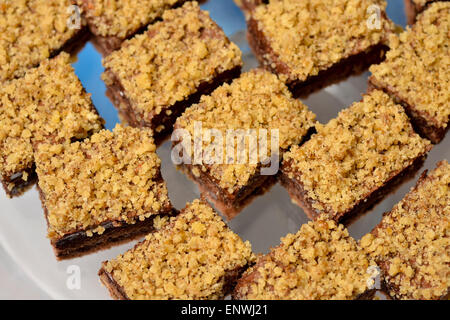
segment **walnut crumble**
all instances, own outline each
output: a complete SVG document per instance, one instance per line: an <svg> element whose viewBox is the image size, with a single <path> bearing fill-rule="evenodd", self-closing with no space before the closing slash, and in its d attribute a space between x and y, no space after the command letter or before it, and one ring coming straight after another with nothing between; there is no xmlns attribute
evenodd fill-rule
<svg viewBox="0 0 450 320"><path fill-rule="evenodd" d="M414 160L425 154L431 147L430 141L421 138L414 132L406 114L401 106L395 104L387 95L380 91L375 90L363 97L363 100L340 112L337 118L333 119L326 126L318 125L316 134L301 147L294 147L285 155L282 170L289 178L298 180L303 186L315 210L326 212L332 217L339 217L347 212L384 184L391 178L412 164Z"/></svg>
<svg viewBox="0 0 450 320"><path fill-rule="evenodd" d="M372 232L361 239L361 245L369 254L375 258L382 270L391 296L398 299L440 299L449 293L450 283L450 168L448 161L443 161L438 164L436 169L421 178L417 184L393 210L385 215L382 221Z"/></svg>
<svg viewBox="0 0 450 320"><path fill-rule="evenodd" d="M42 144L38 146L36 154L36 168L44 206L47 210L48 234L49 238L53 240L58 239L69 233L81 230L86 230L89 237L94 232L103 233L97 228L101 223L109 221L118 221L133 224L137 221L142 221L170 206L170 202L166 186L160 175L160 160L156 154L151 129L138 129L117 125L113 131L103 130L82 142L63 145Z"/></svg>
<svg viewBox="0 0 450 320"><path fill-rule="evenodd" d="M135 300L150 299L222 299L228 292L229 276L239 272L255 259L248 241L244 242L233 232L226 225L210 206L200 200L195 200L188 204L184 210L168 224L158 231L147 236L145 241L113 260L104 263L103 267L117 284L123 288L128 298Z"/></svg>

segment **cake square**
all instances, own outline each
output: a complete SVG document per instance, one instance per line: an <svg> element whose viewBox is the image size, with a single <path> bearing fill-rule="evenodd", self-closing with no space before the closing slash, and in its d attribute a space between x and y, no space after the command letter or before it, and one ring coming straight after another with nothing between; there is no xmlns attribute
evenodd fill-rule
<svg viewBox="0 0 450 320"><path fill-rule="evenodd" d="M199 200L194 200L185 207L177 217L173 218L159 230L147 236L145 240L114 260L104 262L99 272L100 279L108 289L112 297L116 299L133 300L186 299L201 300L222 299L232 291L237 280L242 273L255 259L248 241L244 242L231 230L226 225L208 204Z"/></svg>
<svg viewBox="0 0 450 320"><path fill-rule="evenodd" d="M434 170L428 173L424 172L416 185L390 212L386 213L378 226L370 233L361 239L361 245L377 262L382 272L381 280L385 290L393 299L427 299L448 299L450 291L450 236L450 164L445 160L440 162Z"/></svg>
<svg viewBox="0 0 450 320"><path fill-rule="evenodd" d="M75 0L74 2L80 7L86 20L90 30L94 37L93 39L99 50L105 56L118 49L124 40L128 39L142 31L150 24L161 18L165 10L173 8L181 5L187 0L113 0Z"/></svg>
<svg viewBox="0 0 450 320"><path fill-rule="evenodd" d="M450 41L449 37L450 27L450 2L432 3L420 16L416 24L398 36L391 36L391 49L387 54L386 61L370 68L372 75L369 79L371 87L383 90L393 98L396 102L404 107L416 130L423 136L435 143L439 142L443 139L448 128L450 116L450 92L449 88L450 78L449 72L450 68Z"/></svg>
<svg viewBox="0 0 450 320"><path fill-rule="evenodd" d="M138 127L151 127L154 131L157 145L172 131L175 120L190 105L197 102L202 94L208 94L219 85L239 75L242 63L240 50L236 45L230 42L218 25L213 22L207 12L201 10L196 2L187 2L180 8L164 11L163 20L150 26L144 34L138 35L124 43L121 49L113 53L104 59L105 72L103 78L108 88L108 94L119 111L130 125Z"/></svg>
<svg viewBox="0 0 450 320"><path fill-rule="evenodd" d="M337 300L371 299L375 291L371 268L376 268L376 264L359 247L356 241L350 237L346 228L322 217L315 221L304 224L296 234L289 234L281 239L281 244L266 255L258 257L255 265L246 271L239 281L233 293L233 298L243 300Z"/></svg>
<svg viewBox="0 0 450 320"><path fill-rule="evenodd" d="M156 153L151 130L134 128L117 125L113 131L103 130L80 142L69 144L39 144L36 149L36 170L38 177L38 188L48 224L48 235L58 260L74 257L149 233L163 219L173 213L166 186L160 172L160 160Z"/></svg>
<svg viewBox="0 0 450 320"><path fill-rule="evenodd" d="M280 155L293 145L298 145L307 139L314 130L315 116L307 107L298 100L294 99L286 86L277 76L263 69L256 69L241 75L230 84L225 84L215 90L211 95L202 97L199 103L187 109L183 115L179 117L174 127L176 131L184 129L190 139L187 149L183 139L183 158L187 153L189 157L179 165L198 185L204 197L211 201L228 219L232 219L256 195L266 190L275 182L280 162ZM199 136L196 130L201 125L200 137L202 140L200 153L204 156L198 161L195 153L195 143ZM218 154L210 154L211 148ZM181 142L174 142L174 148ZM267 173L262 172L267 168Z"/></svg>
<svg viewBox="0 0 450 320"><path fill-rule="evenodd" d="M66 53L62 53L51 60L44 60L39 67L28 70L24 77L4 83L0 88L0 179L8 196L13 196L21 194L27 186L33 183L35 179L33 144L40 142L59 143L82 139L102 129L103 121L98 114L91 101L90 95L86 93L70 64L70 56Z"/></svg>
<svg viewBox="0 0 450 320"><path fill-rule="evenodd" d="M405 177L410 175L422 164L427 152L431 149L431 143L414 132L406 114L401 106L395 104L383 91L375 90L369 94L363 95L363 100L340 112L337 118L331 120L328 124L319 126L315 135L301 147L294 147L284 156L281 172L281 182L286 188L294 202L301 206L311 219L316 219L322 212L338 222L365 211L379 200Z"/></svg>
<svg viewBox="0 0 450 320"><path fill-rule="evenodd" d="M84 20L80 18L78 22L71 17L74 13L70 11L71 1L67 0L17 0L13 1L3 1L0 5L0 39L0 83L23 76L26 70L37 66L43 61L56 55L61 51L71 51L82 43L87 36Z"/></svg>
<svg viewBox="0 0 450 320"><path fill-rule="evenodd" d="M393 24L385 15L385 2L373 0L307 0L303 1L293 0L275 0L271 1L243 1L251 6L260 3L247 12L248 40L253 51L260 62L264 67L279 75L280 79L284 80L296 96L304 96L325 86L341 80L352 74L358 74L367 69L371 64L381 62L387 49L387 36L393 29Z"/></svg>

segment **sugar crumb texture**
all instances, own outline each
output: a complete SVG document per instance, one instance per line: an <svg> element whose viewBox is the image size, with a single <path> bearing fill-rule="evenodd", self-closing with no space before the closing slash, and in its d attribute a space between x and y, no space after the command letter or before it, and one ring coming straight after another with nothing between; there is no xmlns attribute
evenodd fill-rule
<svg viewBox="0 0 450 320"><path fill-rule="evenodd" d="M283 169L289 178L298 180L306 191L306 195L315 210L319 212L326 212L332 217L336 217L350 210L372 192L382 186L391 178L412 164L414 160L423 155L432 147L428 140L420 138L413 130L407 116L400 105L396 105L386 94L379 90L375 90L363 97L363 100L340 112L337 118L331 120L328 124L316 126L317 132L310 140L300 147L295 146L285 155Z"/></svg>
<svg viewBox="0 0 450 320"><path fill-rule="evenodd" d="M305 300L356 299L368 290L367 284L370 277L367 271L370 266L376 266L358 246L355 240L349 236L347 229L322 216L317 221L304 224L296 234L289 234L281 240L281 244L266 255L258 258L256 265L248 270L239 281L234 293L234 297L239 299L260 300Z"/></svg>
<svg viewBox="0 0 450 320"><path fill-rule="evenodd" d="M255 259L248 241L244 242L233 232L226 225L209 205L199 200L195 200L184 208L178 217L174 218L160 230L148 235L145 241L113 260L104 263L103 268L125 292L128 298L135 300L152 299L222 299L227 293L230 279L229 275L236 274Z"/></svg>
<svg viewBox="0 0 450 320"><path fill-rule="evenodd" d="M267 4L258 5L251 14L251 18L257 22L258 28L270 44L271 51L286 67L287 72L282 74L289 82L298 80L305 81L308 77L317 75L321 70L326 70L334 64L350 56L367 50L372 46L386 42L387 36L393 29L393 24L382 13L380 17L380 26L371 27L368 23L371 12L369 8L373 6L378 6L380 12L384 12L386 5L385 1L373 0L307 0L303 1L293 0L272 0Z"/></svg>
<svg viewBox="0 0 450 320"><path fill-rule="evenodd" d="M94 132L101 130L104 124L91 102L90 95L86 93L69 62L70 58L68 54L63 53L50 60L46 60L37 68L28 70L24 77L10 81L2 85L0 89L0 174L5 177L32 168L34 162L33 149L33 144L41 142L57 143L68 142L73 139L82 139Z"/></svg>
<svg viewBox="0 0 450 320"><path fill-rule="evenodd" d="M234 43L230 42L220 27L212 21L207 12L200 9L197 3L188 1L180 8L164 11L163 20L150 26L147 32L125 42L120 50L113 53L103 60L103 64L107 70L103 75L106 85L112 85L117 80L123 88L126 97L130 102L135 113L146 118L159 114L165 109L195 93L201 84L211 82L221 73L242 66L241 52ZM111 78L112 73L115 79Z"/></svg>
<svg viewBox="0 0 450 320"><path fill-rule="evenodd" d="M445 160L439 163L435 169L419 180L419 182L392 211L385 215L380 223L373 232L361 238L361 246L377 261L381 268L391 296L397 299L439 299L449 294L450 281L450 164Z"/></svg>
<svg viewBox="0 0 450 320"><path fill-rule="evenodd" d="M188 108L175 124L176 129L181 128L187 130L193 138L195 134L195 123L201 123L204 136L206 130L219 130L222 135L223 145L220 146L224 154L222 159L226 159L227 143L227 130L243 130L249 134L254 130L254 137L268 144L266 154L260 154L254 163L250 162L249 154L254 151L248 139L241 141L237 139L233 141L233 145L236 150L244 148L245 154L245 164L235 163L226 164L225 161L217 163L208 164L209 159L204 159L201 170L208 171L210 175L218 181L221 188L227 189L232 193L243 186L247 185L260 166L262 161L271 156L271 140L272 130L278 130L279 140L279 147L276 152L287 150L292 145L299 144L308 132L316 123L314 114L302 103L298 100L294 99L283 82L279 80L277 76L261 69L256 69L241 75L230 84L225 84L218 88L209 96L203 96L198 104ZM213 148L220 150L216 140L204 139L203 150ZM261 129L267 130L267 135L262 135ZM212 158L219 155L213 154Z"/></svg>
<svg viewBox="0 0 450 320"><path fill-rule="evenodd" d="M155 152L156 148L153 141L152 131L148 129L139 129L117 125L113 131L103 130L93 135L88 139L70 144L40 144L37 149L36 156L36 169L43 198L43 205L47 209L48 235L51 240L57 240L68 234L78 231L83 230L91 237L95 232L100 234L104 231L100 225L108 221L132 224L144 220L161 212L167 212L171 207L166 186L160 175L160 160Z"/></svg>
<svg viewBox="0 0 450 320"><path fill-rule="evenodd" d="M187 0L75 0L80 7L90 26L91 31L98 36L107 37L116 37L122 39L126 38L155 20L161 17L165 10L169 9Z"/></svg>
<svg viewBox="0 0 450 320"><path fill-rule="evenodd" d="M76 29L70 29L67 23L71 14L68 9L71 4L71 0L4 0L0 2L0 82L23 76L26 70L37 65L42 61L50 57L54 52L59 50L80 31Z"/></svg>
<svg viewBox="0 0 450 320"><path fill-rule="evenodd" d="M390 49L387 53L386 61L378 65L374 65L370 69L373 75L370 80L377 86L391 91L402 101L406 103L421 117L425 119L430 125L440 128L446 128L448 124L450 115L450 21L450 2L437 2L432 4L419 16L417 21L412 28L408 27L401 35L392 35L390 39Z"/></svg>

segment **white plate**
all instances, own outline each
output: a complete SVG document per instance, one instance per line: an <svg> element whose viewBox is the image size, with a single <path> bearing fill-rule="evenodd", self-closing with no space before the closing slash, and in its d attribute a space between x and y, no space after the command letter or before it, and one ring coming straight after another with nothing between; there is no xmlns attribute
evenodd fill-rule
<svg viewBox="0 0 450 320"><path fill-rule="evenodd" d="M108 299L107 290L100 285L97 273L102 261L113 258L133 246L134 242L80 258L61 262L56 261L49 241L46 237L46 224L36 188L34 188L21 197L9 200L1 189L0 194L0 242L11 257L40 288L53 298L62 299ZM307 222L307 218L300 208L292 204L285 190L277 184L265 195L257 198L239 216L229 223L230 227L244 239L251 242L255 252L266 252L270 247L278 244L280 238L290 232L296 232L303 223ZM362 76L355 77L314 94L304 101L317 116L320 122L325 123L336 116L340 110L359 100L366 89L367 73ZM362 216L349 227L350 234L357 239L369 231L380 221L382 213L391 209L407 192L415 183L420 173L426 168L433 168L437 162L445 158L450 160L450 138L448 137L432 149L421 171L416 174L415 178L402 184L395 193L387 197L372 210ZM112 128L117 121L117 113L104 95L105 88L100 79L102 69L99 56L89 43L79 55L79 59L75 66L78 75L88 91L92 93L94 103L107 122L107 127ZM241 48L245 55L245 70L257 65L255 60L249 52L245 39L245 33L241 30L245 24L242 15L230 0L213 0L203 6L212 11L211 15ZM169 143L166 143L157 150L163 162L162 171L163 177L167 181L170 195L175 207L180 209L188 202L199 196L197 188L182 174L176 171L170 160ZM73 271L73 265L81 271L80 289L71 289L66 285Z"/></svg>

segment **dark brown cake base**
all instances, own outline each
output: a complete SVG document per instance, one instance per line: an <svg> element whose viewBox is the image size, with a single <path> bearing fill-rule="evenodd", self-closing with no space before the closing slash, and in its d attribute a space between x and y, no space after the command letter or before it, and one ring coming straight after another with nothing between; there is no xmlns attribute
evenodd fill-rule
<svg viewBox="0 0 450 320"><path fill-rule="evenodd" d="M8 175L1 178L0 180L8 197L11 198L16 196L20 196L22 194L31 186L36 182L37 176L35 171L35 167L34 165L30 168L25 169L21 172L17 173ZM22 178L23 175L22 172L26 172L29 176L25 182ZM13 188L11 190L7 187L11 184L13 184Z"/></svg>
<svg viewBox="0 0 450 320"><path fill-rule="evenodd" d="M101 282L108 290L112 298L116 300L130 300L125 292L124 288L115 281L113 277L110 273L106 271L105 267L105 263L103 263L101 268L98 273ZM225 283L223 288L224 292L224 298L232 292L242 274L247 270L249 266L246 266L241 268L237 268L234 270L228 272L225 276L224 283ZM140 243L136 245L137 247Z"/></svg>
<svg viewBox="0 0 450 320"><path fill-rule="evenodd" d="M414 129L420 136L429 140L434 144L439 143L444 137L449 128L450 123L448 123L446 128L436 126L426 119L426 115L420 112L415 108L404 101L398 97L393 88L385 88L377 84L375 79L372 75L369 79L369 83L368 90L369 92L375 89L381 90L387 94L393 99L395 103L402 105L412 124Z"/></svg>
<svg viewBox="0 0 450 320"><path fill-rule="evenodd" d="M133 240L146 235L155 230L153 221L156 216L170 216L174 215L178 212L170 206L162 209L159 213L148 218L143 221L138 221L134 224L128 224L122 221L108 221L100 224L105 230L101 235L94 233L92 237L87 236L85 230L75 232L64 235L61 239L51 241L55 254L58 260L70 259L101 250L107 249L113 246ZM44 198L42 190L38 187L40 197L48 226L48 211L44 203Z"/></svg>
<svg viewBox="0 0 450 320"><path fill-rule="evenodd" d="M280 179L281 184L286 188L292 200L303 209L307 216L312 220L317 219L321 213L325 213L329 215L331 219L347 225L359 215L365 212L371 208L387 195L395 190L401 183L410 178L418 171L423 164L426 157L426 153L416 158L409 166L402 170L394 173L389 177L381 187L373 190L363 199L356 203L354 207L344 212L337 213L333 212L318 211L313 206L314 201L307 194L301 182L297 179L293 179L289 178L288 173L290 170L290 163L284 163L281 170Z"/></svg>
<svg viewBox="0 0 450 320"><path fill-rule="evenodd" d="M196 177L192 172L193 165L188 165L184 164L179 166L179 167L190 179L196 183L201 193L201 196L213 204L215 208L225 216L228 220L232 220L234 218L248 205L257 197L265 193L277 182L276 175L270 176L255 175L250 181L248 185L243 187L231 195L226 189L221 188L218 181L207 173L203 172L199 167L200 176Z"/></svg>
<svg viewBox="0 0 450 320"><path fill-rule="evenodd" d="M389 48L383 44L379 44L368 48L365 52L357 52L349 57L337 63L325 70L320 71L318 75L309 77L304 81L290 81L287 84L295 97L305 97L310 94L325 87L343 80L352 75L356 75L360 74L368 69L370 65L379 63L383 61L385 57L385 53ZM247 34L249 45L262 66L273 73L280 74L290 74L289 67L279 59L278 55L272 49L269 42L264 35L258 28L258 22L250 17L247 22L248 28L248 34Z"/></svg>
<svg viewBox="0 0 450 320"><path fill-rule="evenodd" d="M197 89L197 91L184 100L179 101L163 110L158 114L151 114L146 118L135 112L129 100L127 99L125 91L115 75L110 70L106 70L110 78L114 79L113 84L107 87L107 95L118 110L123 118L125 118L129 125L136 127L150 127L154 132L154 137L156 145L160 145L173 130L173 126L177 118L184 112L187 107L199 102L201 96L210 94L215 89L224 83L229 83L235 78L239 77L241 71L241 67L236 67L220 74L211 82L203 82ZM155 131L161 125L165 126L162 131ZM167 109L171 111L170 115L166 114Z"/></svg>

